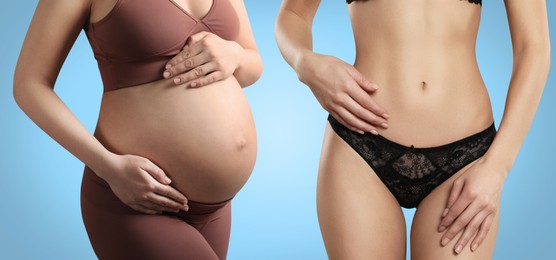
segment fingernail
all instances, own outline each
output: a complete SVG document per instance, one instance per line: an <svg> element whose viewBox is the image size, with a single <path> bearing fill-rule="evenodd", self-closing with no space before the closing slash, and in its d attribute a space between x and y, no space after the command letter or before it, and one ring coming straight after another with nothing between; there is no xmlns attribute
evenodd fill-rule
<svg viewBox="0 0 556 260"><path fill-rule="evenodd" d="M374 130L369 131L374 135L378 135L378 132L377 131L373 129Z"/></svg>
<svg viewBox="0 0 556 260"><path fill-rule="evenodd" d="M196 84L198 83L194 82L190 84L191 87L195 87L198 85Z"/></svg>
<svg viewBox="0 0 556 260"><path fill-rule="evenodd" d="M438 230L438 232L442 232L447 228L444 226L440 226Z"/></svg>
<svg viewBox="0 0 556 260"><path fill-rule="evenodd" d="M449 240L448 238L443 238L441 241L441 245L444 246L448 244Z"/></svg>
<svg viewBox="0 0 556 260"><path fill-rule="evenodd" d="M447 208L443 211L442 216L443 217L445 217L448 213L449 209Z"/></svg>
<svg viewBox="0 0 556 260"><path fill-rule="evenodd" d="M455 248L455 252L458 254L461 253L462 249L462 247L463 246L459 245Z"/></svg>
<svg viewBox="0 0 556 260"><path fill-rule="evenodd" d="M385 113L381 115L383 116L382 117L386 119L390 118L389 114Z"/></svg>
<svg viewBox="0 0 556 260"><path fill-rule="evenodd" d="M388 128L389 127L387 123L383 123L380 125L384 128Z"/></svg>
<svg viewBox="0 0 556 260"><path fill-rule="evenodd" d="M187 205L185 205L184 210L187 211L189 210L189 206Z"/></svg>
<svg viewBox="0 0 556 260"><path fill-rule="evenodd" d="M178 84L181 82L181 79L179 78L175 78L174 81L177 85Z"/></svg>
<svg viewBox="0 0 556 260"><path fill-rule="evenodd" d="M478 245L479 244L473 244L471 248L472 251L475 251L477 249Z"/></svg>
<svg viewBox="0 0 556 260"><path fill-rule="evenodd" d="M170 178L166 177L165 178L165 182L166 180L167 184L170 184L172 181Z"/></svg>
<svg viewBox="0 0 556 260"><path fill-rule="evenodd" d="M167 78L170 76L170 72L169 71L165 71L163 74L164 77Z"/></svg>
<svg viewBox="0 0 556 260"><path fill-rule="evenodd" d="M372 87L376 90L378 90L378 85L376 84L372 84Z"/></svg>
<svg viewBox="0 0 556 260"><path fill-rule="evenodd" d="M170 64L166 64L165 68L168 69L172 67L172 65Z"/></svg>

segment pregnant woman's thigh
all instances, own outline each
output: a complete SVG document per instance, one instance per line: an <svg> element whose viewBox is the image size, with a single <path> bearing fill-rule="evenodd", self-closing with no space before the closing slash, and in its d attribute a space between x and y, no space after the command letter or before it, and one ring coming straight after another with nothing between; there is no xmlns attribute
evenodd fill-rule
<svg viewBox="0 0 556 260"><path fill-rule="evenodd" d="M150 159L164 170L173 181L172 185L184 193L189 199L204 202L213 202L222 201L233 197L246 182L254 166L257 146L255 129L251 111L241 88L233 77L204 87L193 89L182 86L175 86L167 81L161 81L136 87L127 88L105 93L95 136L110 150L119 154L136 154Z"/></svg>

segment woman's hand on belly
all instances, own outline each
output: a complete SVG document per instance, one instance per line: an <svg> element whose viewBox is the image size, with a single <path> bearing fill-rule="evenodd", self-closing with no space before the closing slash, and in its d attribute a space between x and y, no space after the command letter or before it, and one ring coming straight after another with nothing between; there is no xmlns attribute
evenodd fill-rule
<svg viewBox="0 0 556 260"><path fill-rule="evenodd" d="M471 251L475 251L485 238L491 226L493 220L498 211L503 186L505 179L505 173L499 166L481 158L474 164L467 169L459 178L455 180L448 200L447 209L443 212L441 221L439 225L439 232L445 232L440 242L444 246L462 230L463 234L453 248L458 255L469 242Z"/></svg>
<svg viewBox="0 0 556 260"><path fill-rule="evenodd" d="M164 78L173 78L174 84L184 85L190 87L201 87L231 77L239 65L239 58L242 48L239 44L233 41L227 41L212 33L208 32L199 32L189 38L187 43L182 51L166 64L166 70L163 74Z"/></svg>
<svg viewBox="0 0 556 260"><path fill-rule="evenodd" d="M388 128L387 120L389 117L385 109L378 105L373 99L370 94L375 92L379 87L368 80L351 65L335 57L311 53L305 55L299 67L298 75L300 80L304 83L309 86L315 96L323 108L342 124L351 130L360 133L369 132L377 135L377 127Z"/></svg>
<svg viewBox="0 0 556 260"><path fill-rule="evenodd" d="M134 155L120 155L114 154L114 158L107 165L106 169L96 172L100 177L107 181L110 187L117 197L124 203L135 210L148 214L160 214L162 211L175 212L182 210L188 211L187 201L186 197L181 193L169 185L171 181L167 176L162 169L146 158Z"/></svg>

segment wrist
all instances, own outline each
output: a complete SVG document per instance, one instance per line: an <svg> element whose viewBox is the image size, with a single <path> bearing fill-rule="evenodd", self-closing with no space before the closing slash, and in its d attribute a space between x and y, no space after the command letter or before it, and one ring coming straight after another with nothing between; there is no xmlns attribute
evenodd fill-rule
<svg viewBox="0 0 556 260"><path fill-rule="evenodd" d="M500 155L489 153L487 152L482 158L483 161L487 164L489 164L495 166L495 167L500 169L500 173L503 175L504 179L510 171L513 165L513 160L510 159L506 157Z"/></svg>
<svg viewBox="0 0 556 260"><path fill-rule="evenodd" d="M298 56L295 63L294 62L293 67L297 74L299 80L305 84L307 84L307 78L309 78L312 73L312 65L314 64L314 60L316 56L315 52L308 50L304 50L306 51L301 51L301 52Z"/></svg>
<svg viewBox="0 0 556 260"><path fill-rule="evenodd" d="M103 150L92 162L88 164L88 165L98 177L99 177L106 180L106 174L112 172L113 166L118 156L118 155L106 149Z"/></svg>

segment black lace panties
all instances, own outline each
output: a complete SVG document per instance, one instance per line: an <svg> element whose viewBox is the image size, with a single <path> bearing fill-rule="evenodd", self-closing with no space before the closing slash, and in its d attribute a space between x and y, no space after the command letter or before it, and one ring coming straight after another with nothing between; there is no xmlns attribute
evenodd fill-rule
<svg viewBox="0 0 556 260"><path fill-rule="evenodd" d="M468 2L476 4L482 5L482 0L468 0ZM351 4L353 2L358 0L346 0L347 4Z"/></svg>
<svg viewBox="0 0 556 260"><path fill-rule="evenodd" d="M365 160L394 196L402 207L409 208L414 208L433 190L457 172L470 163L482 156L489 148L496 134L494 123L485 130L454 142L436 147L422 148L408 147L391 141L380 135L376 136L369 133L362 135L352 131L341 124L329 114L328 120L333 130Z"/></svg>

